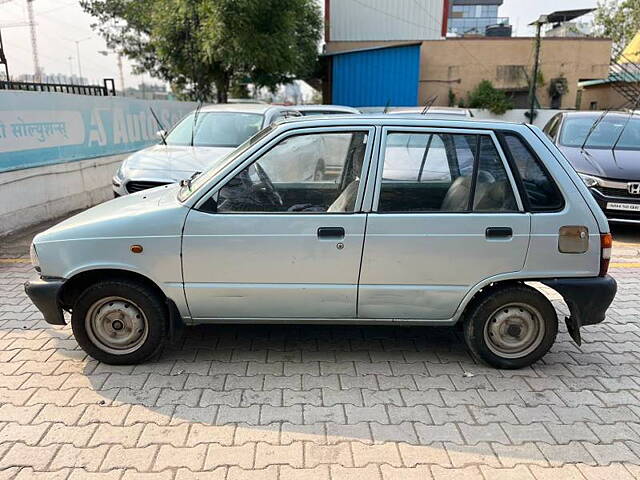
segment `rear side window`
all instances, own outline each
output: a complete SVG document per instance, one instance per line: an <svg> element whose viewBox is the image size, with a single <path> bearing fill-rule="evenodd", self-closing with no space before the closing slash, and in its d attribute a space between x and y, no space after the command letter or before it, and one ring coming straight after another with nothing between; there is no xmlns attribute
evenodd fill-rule
<svg viewBox="0 0 640 480"><path fill-rule="evenodd" d="M398 133L389 133L386 139L378 211L393 213L439 212L458 213L474 211L479 212L509 212L517 210L515 199L504 165L491 138L485 135L470 135L443 133Z"/></svg>
<svg viewBox="0 0 640 480"><path fill-rule="evenodd" d="M529 209L536 212L547 211L555 211L563 208L564 202L560 192L554 181L542 166L540 162L520 137L510 134L505 134L504 137L509 155L515 164L521 180L525 196Z"/></svg>

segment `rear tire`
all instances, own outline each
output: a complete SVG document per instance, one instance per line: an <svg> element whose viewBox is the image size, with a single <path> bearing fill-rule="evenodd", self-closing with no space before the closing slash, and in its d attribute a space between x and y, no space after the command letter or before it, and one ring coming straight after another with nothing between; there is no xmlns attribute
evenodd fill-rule
<svg viewBox="0 0 640 480"><path fill-rule="evenodd" d="M75 338L84 351L97 360L108 364L123 365L142 363L158 355L164 346L167 338L168 318L167 308L162 298L156 291L141 283L123 279L101 281L90 286L79 295L72 309L71 324Z"/></svg>
<svg viewBox="0 0 640 480"><path fill-rule="evenodd" d="M545 296L536 290L525 285L516 285L495 291L478 301L467 313L464 325L464 337L467 345L474 357L494 367L502 369L516 369L529 366L544 356L555 342L558 328L558 320L554 307Z"/></svg>

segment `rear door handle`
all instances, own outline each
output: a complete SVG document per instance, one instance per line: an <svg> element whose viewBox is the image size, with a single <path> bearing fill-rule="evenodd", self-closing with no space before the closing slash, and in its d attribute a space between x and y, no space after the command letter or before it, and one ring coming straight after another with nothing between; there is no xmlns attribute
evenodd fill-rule
<svg viewBox="0 0 640 480"><path fill-rule="evenodd" d="M512 228L508 227L490 227L486 229L485 235L487 239L507 239L513 237L513 232Z"/></svg>
<svg viewBox="0 0 640 480"><path fill-rule="evenodd" d="M343 239L345 236L345 229L342 227L318 227L317 234L318 238L323 239Z"/></svg>

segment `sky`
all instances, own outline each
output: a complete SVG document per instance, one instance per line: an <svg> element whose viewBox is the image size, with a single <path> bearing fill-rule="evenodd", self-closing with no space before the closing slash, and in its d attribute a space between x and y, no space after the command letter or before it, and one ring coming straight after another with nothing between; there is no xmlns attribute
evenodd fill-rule
<svg viewBox="0 0 640 480"><path fill-rule="evenodd" d="M106 46L99 33L91 28L94 19L82 10L77 0L34 0L33 4L36 18L40 64L48 74L58 73L78 75L80 66L83 76L87 77L93 83L101 83L102 78L113 78L119 88L119 83L116 55L103 56L97 52L106 50ZM11 76L23 73L34 73L29 30L26 26L2 28L3 26L27 21L26 0L0 0L0 27ZM514 30L514 34L520 36L531 35L534 31L527 25L544 13L549 13L558 9L566 9L596 7L597 0L505 0L498 15L510 17ZM149 76L132 75L130 62L124 59L125 83L127 87L136 86L143 81L158 83ZM80 61L79 65L75 41L79 41Z"/></svg>
<svg viewBox="0 0 640 480"><path fill-rule="evenodd" d="M514 35L521 36L530 36L534 34L534 27L529 27L528 24L536 20L542 14L550 13L559 10L567 10L585 8L592 8L597 6L597 0L504 0L504 4L500 7L498 15L502 17L510 17L510 22L514 27Z"/></svg>

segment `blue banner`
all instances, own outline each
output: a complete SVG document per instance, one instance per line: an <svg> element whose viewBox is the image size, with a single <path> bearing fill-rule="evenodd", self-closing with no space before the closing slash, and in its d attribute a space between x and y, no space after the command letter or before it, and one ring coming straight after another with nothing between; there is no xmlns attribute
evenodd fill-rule
<svg viewBox="0 0 640 480"><path fill-rule="evenodd" d="M0 91L0 172L136 151L157 142L156 132L160 129L151 112L152 107L165 129L169 128L197 106L192 102L136 100L123 97L103 97L41 92Z"/></svg>

